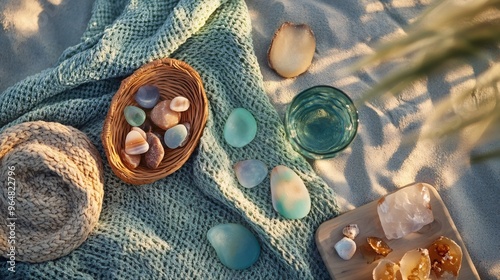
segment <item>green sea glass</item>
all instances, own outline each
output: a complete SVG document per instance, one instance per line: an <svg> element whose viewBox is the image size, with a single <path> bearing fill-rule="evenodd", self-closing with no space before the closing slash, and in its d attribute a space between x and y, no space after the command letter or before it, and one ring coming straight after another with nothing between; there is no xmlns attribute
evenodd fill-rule
<svg viewBox="0 0 500 280"><path fill-rule="evenodd" d="M245 227L239 224L228 223L226 224L220 224L213 227L207 232L207 237L210 243L215 250L218 258L226 267L237 270L248 268L258 260L260 253L260 245L255 236Z"/></svg>
<svg viewBox="0 0 500 280"><path fill-rule="evenodd" d="M146 114L143 110L138 107L134 106L126 106L124 110L124 115L127 122L132 126L141 126L144 122L146 118Z"/></svg>

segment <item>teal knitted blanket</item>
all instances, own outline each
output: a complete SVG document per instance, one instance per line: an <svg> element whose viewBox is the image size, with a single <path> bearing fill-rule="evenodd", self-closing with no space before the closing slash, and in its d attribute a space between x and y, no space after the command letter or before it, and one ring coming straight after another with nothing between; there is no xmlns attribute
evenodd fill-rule
<svg viewBox="0 0 500 280"><path fill-rule="evenodd" d="M0 94L0 131L22 122L37 120L51 121L73 126L86 133L98 149L103 159L105 179L103 208L97 228L81 246L67 256L55 260L37 264L17 263L15 273L8 272L5 262L1 265L0 279L283 279L321 279L329 277L314 243L315 230L321 223L338 214L333 192L312 170L308 163L294 151L286 140L282 122L266 96L251 40L251 24L244 0L182 0L178 1L158 0L96 0L88 26L80 44L66 50L54 67L27 78ZM184 166L172 175L149 185L137 186L128 185L115 176L108 164L100 139L103 124L112 96L117 90L122 79L144 64L163 57L170 57L185 61L200 73L209 101L209 115L207 124L198 147ZM260 159L270 168L283 164L295 170L304 181L311 195L312 209L308 216L300 220L286 220L272 208L269 175L260 186L247 190L239 185L232 169L233 163L246 159ZM258 261L250 268L240 271L228 269L221 264L206 237L207 231L215 225L229 222L243 224L257 236L262 248ZM258 132L254 141L242 148L234 148L225 143L223 136L223 126L230 112L237 107L243 107L252 112L258 123Z"/></svg>

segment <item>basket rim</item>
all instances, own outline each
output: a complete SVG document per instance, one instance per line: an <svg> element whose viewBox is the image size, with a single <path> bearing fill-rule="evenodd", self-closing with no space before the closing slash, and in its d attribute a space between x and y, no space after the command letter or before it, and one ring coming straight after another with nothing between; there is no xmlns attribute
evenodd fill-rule
<svg viewBox="0 0 500 280"><path fill-rule="evenodd" d="M202 80L198 72L186 62L171 58L162 58L150 62L140 67L129 76L122 80L119 88L112 98L106 117L101 135L101 139L107 159L115 175L125 182L135 185L142 185L151 183L166 177L181 168L198 146L199 142L204 130L208 116L208 99L206 95ZM128 93L127 91L133 83L145 75L150 75L151 72L156 73L163 71L169 71L170 68L180 70L192 78L197 87L197 96L201 98L201 104L195 104L200 107L201 114L199 117L200 126L196 131L192 131L190 138L185 146L176 149L181 149L177 154L181 154L178 159L173 164L145 172L135 169L130 169L123 164L119 155L120 150L113 146L114 134L117 115L121 113L117 111L117 107L121 98L123 93Z"/></svg>

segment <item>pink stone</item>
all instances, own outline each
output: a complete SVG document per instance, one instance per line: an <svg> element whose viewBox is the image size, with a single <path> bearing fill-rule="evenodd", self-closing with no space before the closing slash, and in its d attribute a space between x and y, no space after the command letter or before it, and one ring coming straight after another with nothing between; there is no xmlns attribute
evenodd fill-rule
<svg viewBox="0 0 500 280"><path fill-rule="evenodd" d="M153 123L161 129L166 130L178 124L181 116L179 112L174 111L170 109L170 100L165 100L160 102L151 110L150 114L150 118Z"/></svg>
<svg viewBox="0 0 500 280"><path fill-rule="evenodd" d="M140 163L141 159L141 156L139 155L130 155L126 153L124 149L121 149L120 154L120 156L124 164L130 169L134 169L138 167Z"/></svg>
<svg viewBox="0 0 500 280"><path fill-rule="evenodd" d="M398 239L412 232L418 231L424 226L434 221L433 214L430 205L430 195L428 187L422 183L415 184L401 189L379 200L377 208L378 215L384 232L387 239Z"/></svg>

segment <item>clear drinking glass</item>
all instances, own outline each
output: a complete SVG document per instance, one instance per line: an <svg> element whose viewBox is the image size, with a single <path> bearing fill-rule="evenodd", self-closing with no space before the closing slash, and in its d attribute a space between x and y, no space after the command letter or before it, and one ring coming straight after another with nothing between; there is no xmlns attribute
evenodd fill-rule
<svg viewBox="0 0 500 280"><path fill-rule="evenodd" d="M339 152L346 148L354 138L357 132L358 124L358 113L352 101L345 93L338 89L330 86L321 85L312 87L303 91L294 97L287 109L285 117L285 127L288 138L294 149L306 157L313 159L321 159L334 157Z"/></svg>

